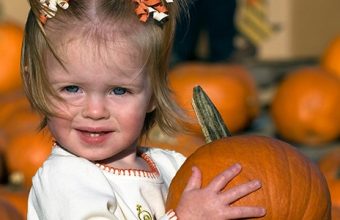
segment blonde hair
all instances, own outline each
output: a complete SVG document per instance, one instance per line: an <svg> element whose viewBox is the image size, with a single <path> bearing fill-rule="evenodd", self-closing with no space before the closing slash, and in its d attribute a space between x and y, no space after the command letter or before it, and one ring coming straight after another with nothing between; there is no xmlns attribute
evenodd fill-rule
<svg viewBox="0 0 340 220"><path fill-rule="evenodd" d="M181 121L184 120L183 111L174 103L171 92L168 86L168 62L171 50L176 20L180 10L180 5L185 5L184 0L175 0L171 3L162 2L168 8L169 19L165 24L159 25L150 17L146 23L141 22L134 12L135 4L132 0L69 0L69 9L65 10L59 9L54 17L48 20L44 26L39 20L39 18L42 6L38 0L29 0L31 7L27 20L25 31L25 35L22 50L21 71L26 94L31 104L35 110L44 116L44 120L41 124L41 128L45 127L49 116L53 115L52 104L49 99L50 95L56 95L47 80L46 69L44 62L44 55L48 50L57 58L62 65L62 60L59 59L57 52L53 47L52 37L47 34L50 31L56 31L55 35L73 28L77 25L88 25L89 21L97 20L96 28L100 28L104 25L108 24L112 26L118 24L120 29L121 28L134 34L128 39L134 40L140 46L145 57L146 71L149 76L151 82L153 93L153 100L156 107L154 111L147 114L144 125L143 133L146 133L156 122L162 130L168 133L180 130Z"/></svg>

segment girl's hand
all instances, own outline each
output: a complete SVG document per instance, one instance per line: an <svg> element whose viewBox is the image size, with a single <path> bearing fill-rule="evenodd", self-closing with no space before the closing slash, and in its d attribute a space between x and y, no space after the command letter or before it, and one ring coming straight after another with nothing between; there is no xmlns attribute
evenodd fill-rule
<svg viewBox="0 0 340 220"><path fill-rule="evenodd" d="M177 208L176 209L176 213L179 219L183 220L196 219L194 220L203 219L212 219L216 220L223 219L233 219L255 217L260 217L265 215L265 209L260 207L248 206L228 206L232 203L240 198L249 194L255 191L261 187L261 183L257 180L250 181L241 185L236 186L222 193L223 188L236 176L240 173L242 167L238 164L235 164L217 176L205 187L201 189L201 171L196 167L192 168L192 174L182 195Z"/></svg>

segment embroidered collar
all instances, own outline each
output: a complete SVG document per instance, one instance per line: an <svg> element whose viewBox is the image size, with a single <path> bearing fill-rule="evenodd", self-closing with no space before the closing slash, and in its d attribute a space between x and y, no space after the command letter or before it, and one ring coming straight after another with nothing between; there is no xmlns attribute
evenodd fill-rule
<svg viewBox="0 0 340 220"><path fill-rule="evenodd" d="M160 174L155 163L153 161L149 155L144 152L139 154L142 159L147 163L150 170L150 171L143 170L137 169L122 169L96 163L96 167L97 166L101 169L107 172L109 172L116 175L126 176L130 176L143 177L155 179L159 177L161 175Z"/></svg>

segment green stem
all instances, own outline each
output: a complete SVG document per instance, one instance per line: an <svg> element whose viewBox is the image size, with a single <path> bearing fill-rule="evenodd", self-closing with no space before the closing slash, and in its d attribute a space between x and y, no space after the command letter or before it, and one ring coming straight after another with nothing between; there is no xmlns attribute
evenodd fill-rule
<svg viewBox="0 0 340 220"><path fill-rule="evenodd" d="M0 3L0 23L3 19L3 6L1 2Z"/></svg>
<svg viewBox="0 0 340 220"><path fill-rule="evenodd" d="M205 137L206 143L209 143L215 140L225 137L231 136L231 134L224 122L220 114L214 104L200 86L195 86L193 90L193 97L192 104L202 130Z"/></svg>

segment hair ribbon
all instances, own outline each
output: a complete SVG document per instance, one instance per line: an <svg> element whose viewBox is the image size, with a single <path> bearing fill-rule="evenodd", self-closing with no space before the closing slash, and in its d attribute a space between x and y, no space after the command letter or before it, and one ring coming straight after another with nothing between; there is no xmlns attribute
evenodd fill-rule
<svg viewBox="0 0 340 220"><path fill-rule="evenodd" d="M136 6L135 12L139 18L140 21L145 22L147 21L150 15L156 20L159 22L163 22L168 16L167 12L168 12L167 8L162 4L161 0L133 0L133 2L137 3L137 8ZM166 0L167 4L173 2L173 0Z"/></svg>

